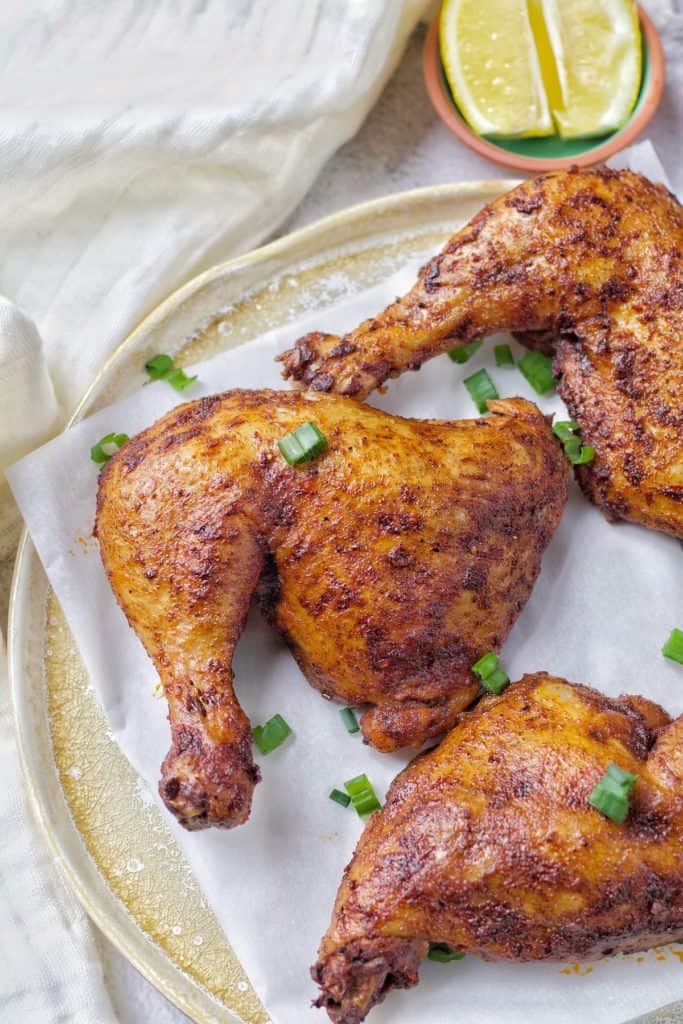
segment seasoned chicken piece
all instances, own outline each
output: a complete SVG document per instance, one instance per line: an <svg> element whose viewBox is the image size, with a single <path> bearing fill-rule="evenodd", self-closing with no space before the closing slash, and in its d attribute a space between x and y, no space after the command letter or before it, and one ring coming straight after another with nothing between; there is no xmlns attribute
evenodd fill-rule
<svg viewBox="0 0 683 1024"><path fill-rule="evenodd" d="M317 333L306 335L284 356L285 376L300 380L310 388L362 397L406 369L417 369L426 359L499 330L521 331L524 344L553 352L559 392L582 429L584 441L596 449L594 462L575 468L580 486L610 519L627 519L683 538L683 210L671 193L636 174L624 171L574 169L530 180L487 206L424 267L413 290L343 338Z"/></svg>
<svg viewBox="0 0 683 1024"><path fill-rule="evenodd" d="M344 397L268 391L234 391L181 406L126 444L101 473L96 528L104 565L120 605L156 665L168 700L173 743L162 768L161 796L185 827L233 826L246 820L258 771L252 760L250 725L233 692L232 657L257 583L264 610L285 637L306 677L325 695L355 705L370 704L362 719L364 738L383 751L416 744L445 731L479 691L470 667L486 650L499 650L531 592L543 553L560 519L567 492L566 459L537 407L523 400L491 402L492 417L458 422L418 421L396 418ZM278 439L308 421L315 421L327 440L327 451L306 464L290 467L278 451Z"/></svg>
<svg viewBox="0 0 683 1024"><path fill-rule="evenodd" d="M588 960L619 951L639 951L661 943L683 940L683 716L672 722L661 708L642 697L607 698L596 691L543 673L525 676L498 697L487 696L460 720L439 746L416 759L392 782L384 808L372 815L342 880L329 929L323 940L313 974L323 990L319 1002L336 1024L358 1024L391 989L409 987L418 982L418 968L432 941L494 961ZM616 825L587 801L610 763L638 775L626 822Z"/></svg>

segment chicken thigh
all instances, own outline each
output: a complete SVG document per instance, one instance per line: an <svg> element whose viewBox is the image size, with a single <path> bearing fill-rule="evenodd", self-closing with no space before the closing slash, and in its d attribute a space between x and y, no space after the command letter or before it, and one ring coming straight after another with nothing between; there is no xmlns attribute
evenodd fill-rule
<svg viewBox="0 0 683 1024"><path fill-rule="evenodd" d="M342 338L319 333L305 335L283 358L286 375L316 390L363 397L387 380L438 354L500 330L520 331L523 343L553 353L559 393L582 428L583 442L596 448L594 461L575 468L580 487L610 519L627 519L683 538L683 210L672 194L636 173L603 169L559 171L524 183L484 208L421 271L418 282L408 294Z"/></svg>
<svg viewBox="0 0 683 1024"><path fill-rule="evenodd" d="M334 1024L360 1024L370 1009L392 989L416 985L419 965L433 942L491 960L522 961L595 959L617 951L634 951L683 938L683 716L673 722L661 708L642 697L607 698L596 691L540 672L523 678L498 697L487 696L461 719L439 746L415 759L391 784L384 808L371 816L342 880L329 929L323 940L313 974L323 990L317 1005L325 1006ZM609 820L587 801L610 763L638 776L625 823Z"/></svg>
<svg viewBox="0 0 683 1024"><path fill-rule="evenodd" d="M232 657L255 590L266 613L285 637L304 674L325 696L368 707L361 721L365 739L383 751L416 744L447 730L479 691L471 666L485 651L499 650L531 592L544 551L560 519L567 494L567 463L545 417L526 400L491 401L491 417L453 422L405 420L339 396L263 391L235 391L183 405L128 442L109 462L100 477L96 529L103 561L118 602L157 667L168 702L173 744L162 766L161 797L185 827L233 826L246 820L258 771L252 758L250 725L234 694ZM308 421L315 422L328 441L325 452L302 466L289 466L278 450L278 439Z"/></svg>

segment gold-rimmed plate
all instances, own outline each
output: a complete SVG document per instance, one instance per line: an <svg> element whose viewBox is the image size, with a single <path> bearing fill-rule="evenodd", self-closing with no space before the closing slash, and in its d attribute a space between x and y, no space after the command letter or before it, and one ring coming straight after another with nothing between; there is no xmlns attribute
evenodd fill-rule
<svg viewBox="0 0 683 1024"><path fill-rule="evenodd" d="M70 632L29 538L20 543L12 593L9 634L10 673L21 758L35 810L56 858L90 915L121 952L175 1004L201 1024L262 1024L268 1019L168 830L162 813L148 801L135 773L111 737ZM132 333L107 363L76 412L72 423L131 393L139 384L141 367L149 356L164 350L183 366L248 342L264 332L373 285L409 261L432 253L485 203L512 186L510 181L440 186L397 195L355 207L205 273L174 293Z"/></svg>

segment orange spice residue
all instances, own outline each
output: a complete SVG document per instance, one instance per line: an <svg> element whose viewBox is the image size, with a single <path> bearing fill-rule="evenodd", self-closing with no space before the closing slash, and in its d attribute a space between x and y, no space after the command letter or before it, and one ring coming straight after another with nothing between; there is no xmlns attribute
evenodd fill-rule
<svg viewBox="0 0 683 1024"><path fill-rule="evenodd" d="M82 536L76 536L76 542L81 549L81 554L88 554L96 543L95 538L91 535L86 537Z"/></svg>
<svg viewBox="0 0 683 1024"><path fill-rule="evenodd" d="M584 976L592 973L593 967L589 966L583 967L581 964L577 963L571 966L560 969L560 973L567 975L576 974L580 976Z"/></svg>

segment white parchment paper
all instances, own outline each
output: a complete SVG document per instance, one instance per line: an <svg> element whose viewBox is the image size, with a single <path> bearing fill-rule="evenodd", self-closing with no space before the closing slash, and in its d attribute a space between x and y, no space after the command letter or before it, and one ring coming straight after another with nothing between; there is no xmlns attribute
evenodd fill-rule
<svg viewBox="0 0 683 1024"><path fill-rule="evenodd" d="M310 688L286 649L254 612L236 652L237 695L255 724L281 712L295 733L281 748L260 760L264 779L255 792L252 816L246 825L229 832L186 833L164 812L175 836L263 1002L277 1024L325 1024L325 1013L309 1007L316 990L307 973L329 919L338 882L360 833L361 820L328 799L328 790L365 771L381 796L407 757L376 753L346 733L336 708ZM345 332L411 286L418 265L414 263L376 287L195 367L201 380L182 396L160 382L89 418L17 464L7 474L39 554L66 615L115 738L155 797L159 767L169 743L165 704L153 696L156 674L112 597L92 535L98 468L89 460L89 447L110 431L138 432L179 402L233 387L282 387L276 355L309 329ZM569 504L557 533L545 555L542 574L505 647L501 660L512 679L541 668L616 695L625 692L645 693L675 714L683 713L683 668L663 658L659 650L673 627L681 624L681 549L675 540L627 524L610 525L572 486ZM424 962L419 988L390 996L369 1018L376 1024L566 1024L611 1024L683 997L683 962L673 949L589 965L492 965L470 958L447 965ZM536 401L544 411L566 414L558 397L538 399L516 368L494 368L491 339L465 367L440 357L391 384L385 396L372 396L372 404L402 415L451 419L476 415L462 378L487 366L502 396L521 395ZM650 148L640 149L629 159L657 179L663 176Z"/></svg>

